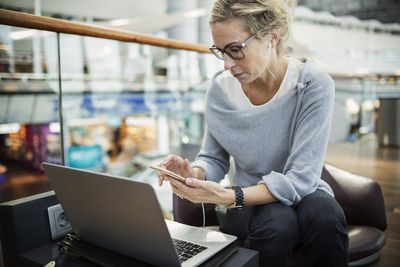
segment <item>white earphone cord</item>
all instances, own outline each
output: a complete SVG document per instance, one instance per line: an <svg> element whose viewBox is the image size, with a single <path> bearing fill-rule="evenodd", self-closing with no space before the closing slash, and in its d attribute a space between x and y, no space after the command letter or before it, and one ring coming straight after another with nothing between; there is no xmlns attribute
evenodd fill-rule
<svg viewBox="0 0 400 267"><path fill-rule="evenodd" d="M202 226L204 229L205 225L205 210L204 205L205 204L201 203L202 209L202 216L203 224Z"/></svg>

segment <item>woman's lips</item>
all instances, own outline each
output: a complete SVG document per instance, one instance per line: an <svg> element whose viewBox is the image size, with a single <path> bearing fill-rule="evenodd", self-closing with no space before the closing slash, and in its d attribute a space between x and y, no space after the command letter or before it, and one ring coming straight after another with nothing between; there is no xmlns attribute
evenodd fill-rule
<svg viewBox="0 0 400 267"><path fill-rule="evenodd" d="M233 75L236 79L240 79L241 76L243 76L244 72L240 73L234 74Z"/></svg>

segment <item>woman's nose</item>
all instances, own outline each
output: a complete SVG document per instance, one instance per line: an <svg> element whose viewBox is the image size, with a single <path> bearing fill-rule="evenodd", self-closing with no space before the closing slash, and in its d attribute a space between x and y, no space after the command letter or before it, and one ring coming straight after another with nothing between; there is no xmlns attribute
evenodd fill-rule
<svg viewBox="0 0 400 267"><path fill-rule="evenodd" d="M234 65L235 67L235 61L227 55L225 54L223 54L224 65L224 69L227 70L231 69Z"/></svg>

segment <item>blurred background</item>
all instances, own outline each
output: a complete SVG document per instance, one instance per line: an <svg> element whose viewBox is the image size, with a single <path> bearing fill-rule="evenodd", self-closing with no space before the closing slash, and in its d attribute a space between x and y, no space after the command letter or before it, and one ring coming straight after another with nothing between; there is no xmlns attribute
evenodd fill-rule
<svg viewBox="0 0 400 267"><path fill-rule="evenodd" d="M158 187L156 175L147 166L159 162L171 152L192 160L198 151L204 131L205 93L215 72L223 68L223 63L210 54L112 40L8 26L0 23L0 203L51 190L50 185L40 166L43 161L119 175L153 185L166 217L172 217L172 194L168 186ZM385 197L389 226L386 232L388 240L377 266L397 266L400 253L400 54L400 0L298 0L289 44L298 57L307 57L331 75L336 85L334 112L330 138L325 162L374 179L380 183ZM87 0L0 0L0 8L15 11L133 32L142 33L161 38L169 38L196 44L212 45L208 20L214 0L117 0L109 1ZM224 182L229 183L229 175Z"/></svg>
<svg viewBox="0 0 400 267"><path fill-rule="evenodd" d="M201 142L204 129L204 95L213 74L224 66L212 55L61 33L58 44L57 33L0 25L0 177L1 202L51 189L41 169L41 161L64 163L69 166L111 173L154 184L157 176L146 166L158 162L168 153L178 153L192 160ZM358 142L363 136L370 136L378 146L398 147L400 138L400 23L400 1L380 0L322 0L301 0L296 9L290 44L297 56L309 58L332 76L336 84L335 106L330 144ZM38 15L97 25L212 46L208 20L214 0L149 0L145 1L119 0L109 1L79 0L0 0L0 8ZM155 187L165 211L171 211L171 193L168 187ZM62 100L62 112L58 109ZM61 88L61 98L57 95Z"/></svg>

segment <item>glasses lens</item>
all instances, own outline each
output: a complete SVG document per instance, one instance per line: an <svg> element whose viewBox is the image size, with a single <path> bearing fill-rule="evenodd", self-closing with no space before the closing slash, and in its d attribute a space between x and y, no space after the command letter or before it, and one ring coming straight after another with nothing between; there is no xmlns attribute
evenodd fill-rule
<svg viewBox="0 0 400 267"><path fill-rule="evenodd" d="M237 46L229 46L231 47L227 47L225 51L231 58L236 59L240 59L244 58L244 54L242 48L243 47Z"/></svg>
<svg viewBox="0 0 400 267"><path fill-rule="evenodd" d="M215 47L212 47L208 49L219 59L223 59L222 53L219 49Z"/></svg>

